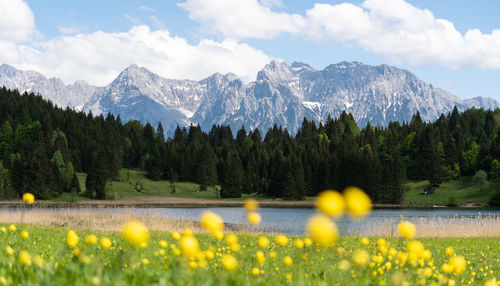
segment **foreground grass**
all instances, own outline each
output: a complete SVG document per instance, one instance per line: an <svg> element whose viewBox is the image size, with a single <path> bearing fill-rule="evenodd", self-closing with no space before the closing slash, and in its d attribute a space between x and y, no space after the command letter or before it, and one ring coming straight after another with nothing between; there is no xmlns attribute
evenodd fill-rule
<svg viewBox="0 0 500 286"><path fill-rule="evenodd" d="M179 244L170 233L153 231L147 249L137 249L125 244L119 232L76 231L81 239L74 249L66 245L67 229L59 227L43 227L28 225L17 225L17 230L11 231L6 224L0 226L6 228L6 232L0 232L0 283L30 285L281 285L285 284L302 285L401 285L405 282L423 285L465 285L469 284L482 285L500 272L500 238L432 238L420 239L424 246L432 252L432 258L403 261L399 258L406 252L407 241L399 238L388 238L385 249L377 245L376 238L370 238L368 245L362 245L358 237L342 237L333 248L321 249L312 246L297 249L294 242L300 238L290 237L287 246L276 245L274 236L266 236L272 242L267 248L259 248L256 235L238 235L239 250L228 246L226 239L220 240L206 234L195 234L203 251L198 258L190 261L180 255ZM450 258L445 252L446 247L452 247L456 255L464 256L467 262L465 270L462 274L442 273L441 268ZM84 236L93 233L100 238L109 237L113 246L107 250L98 244L92 245L84 243ZM369 265L357 265L353 259L353 252L358 249L366 249L370 256ZM235 271L226 270L221 264L221 256L232 254L239 261ZM262 265L256 262L256 253L259 249L265 253L265 261ZM24 250L28 252L31 258L29 263L18 255ZM21 230L29 231L29 238L21 238ZM285 255L292 259L290 266L284 263ZM160 245L162 239L169 244L164 249Z"/></svg>
<svg viewBox="0 0 500 286"><path fill-rule="evenodd" d="M472 177L463 177L458 180L454 180L443 183L436 189L435 194L429 195L423 195L423 190L425 186L429 185L429 181L414 181L406 183L407 191L404 195L404 205L424 206L428 206L433 204L446 205L450 204L455 205L459 205L468 202L480 204L486 204L493 194L494 194L495 190L482 190L473 184Z"/></svg>

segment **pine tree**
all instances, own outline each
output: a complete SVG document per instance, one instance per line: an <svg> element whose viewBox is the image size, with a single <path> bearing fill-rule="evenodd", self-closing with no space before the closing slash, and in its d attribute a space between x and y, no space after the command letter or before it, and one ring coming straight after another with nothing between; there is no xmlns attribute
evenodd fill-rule
<svg viewBox="0 0 500 286"><path fill-rule="evenodd" d="M242 180L243 172L240 159L236 153L232 150L228 150L227 156L223 164L224 168L223 169L221 184L221 189L220 194L222 198L234 198L241 197L242 189Z"/></svg>

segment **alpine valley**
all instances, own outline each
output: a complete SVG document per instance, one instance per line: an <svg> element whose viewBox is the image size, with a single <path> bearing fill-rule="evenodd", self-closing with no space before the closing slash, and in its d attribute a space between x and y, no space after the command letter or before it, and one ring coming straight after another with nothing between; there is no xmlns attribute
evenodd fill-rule
<svg viewBox="0 0 500 286"><path fill-rule="evenodd" d="M317 122L324 121L328 116L337 117L344 111L350 112L361 127L368 123L385 126L392 121L410 121L413 114L418 111L423 120L430 121L449 112L456 106L460 111L472 107L491 109L500 108L500 103L491 98L479 97L463 100L446 91L424 82L408 71L387 65L371 66L356 62L344 62L330 65L322 70L317 70L304 63L295 62L291 65L273 60L258 72L256 82L245 83L232 73L223 75L218 73L200 81L167 79L136 65L131 65L120 73L117 78L105 87L95 87L82 80L69 85L57 78L47 78L36 71L22 71L5 64L0 66L0 86L39 94L59 106L64 106L98 114L118 114L123 121L138 120L144 123L148 122L154 126L161 121L166 135L172 135L176 127L198 124L206 131L214 125L229 125L234 133L243 126L248 130L258 129L265 132L276 123L294 133L299 129L304 117Z"/></svg>

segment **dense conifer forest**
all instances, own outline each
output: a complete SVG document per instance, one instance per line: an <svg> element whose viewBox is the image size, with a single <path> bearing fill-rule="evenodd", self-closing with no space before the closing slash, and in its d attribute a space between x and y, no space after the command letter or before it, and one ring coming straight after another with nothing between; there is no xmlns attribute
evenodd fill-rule
<svg viewBox="0 0 500 286"><path fill-rule="evenodd" d="M417 112L409 123L394 122L385 127L367 125L360 130L350 114L342 113L339 118L329 118L320 124L304 119L301 129L293 136L287 130L277 126L263 132L257 129L248 133L243 127L234 135L228 126L214 126L206 133L198 126L178 127L173 138L165 138L161 124L155 127L134 120L123 124L119 117L88 114L67 108L62 109L34 94L22 94L2 88L0 94L0 199L16 198L25 192L32 192L39 198L48 199L66 192L81 193L75 172L87 172L86 195L98 199L105 199L105 182L118 178L118 171L123 167L145 170L148 177L154 180L191 181L200 184L201 192L209 186L220 186L220 197L239 197L243 193L257 193L271 197L287 199L301 199L307 196L313 196L326 189L341 190L352 184L364 189L376 203L401 203L404 191L403 183L408 179L415 180L428 179L431 184L436 186L448 180L475 175L496 189L500 184L500 110L469 109L461 113L455 108L450 114L443 115L433 123L423 122Z"/></svg>

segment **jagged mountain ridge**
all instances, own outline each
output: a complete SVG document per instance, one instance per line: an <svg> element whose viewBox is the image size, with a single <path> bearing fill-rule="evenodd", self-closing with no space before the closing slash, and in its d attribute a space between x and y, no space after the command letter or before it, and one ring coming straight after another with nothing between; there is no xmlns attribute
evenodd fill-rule
<svg viewBox="0 0 500 286"><path fill-rule="evenodd" d="M95 87L81 81L67 86L59 79L54 78L48 79L39 73L31 71L21 71L7 65L0 66L0 86L4 85L8 88L38 93L60 106L68 106L98 114L119 114L123 121L137 120L155 125L161 121L166 134L171 134L177 125L186 126L195 122L207 131L214 124L229 125L235 133L243 124L248 131L257 128L264 132L275 124L285 127L294 134L300 126L304 117L318 122L326 119L328 115L337 116L343 111L351 112L361 127L368 123L385 125L392 121L410 121L412 114L419 111L423 119L428 121L436 119L440 114L450 112L455 105L461 110L472 107L491 109L500 107L499 103L492 98L477 97L464 100L420 80L411 72L387 65L371 66L356 62L344 62L330 65L322 70L316 70L306 64L296 62L291 65L281 62L273 61L258 72L256 81L246 84L233 74L216 74L199 81L166 79L144 68L132 65L120 73L118 77L105 87Z"/></svg>
<svg viewBox="0 0 500 286"><path fill-rule="evenodd" d="M90 85L85 81L78 81L69 85L65 85L61 79L55 78L48 79L43 75L35 71L22 71L3 63L0 67L0 85L10 89L17 89L21 92L32 92L43 95L43 96L59 106L64 107L68 106L81 110L91 97L102 92L102 88Z"/></svg>

